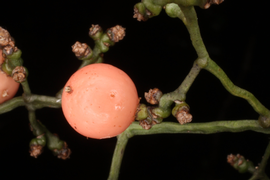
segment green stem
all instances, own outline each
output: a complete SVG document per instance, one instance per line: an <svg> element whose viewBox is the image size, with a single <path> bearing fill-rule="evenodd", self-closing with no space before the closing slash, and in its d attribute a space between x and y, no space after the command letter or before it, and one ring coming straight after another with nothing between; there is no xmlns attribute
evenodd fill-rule
<svg viewBox="0 0 270 180"><path fill-rule="evenodd" d="M159 104L159 106L165 109L169 108L171 105L175 100L179 100L184 101L186 98L186 94L193 83L198 75L201 69L198 64L196 60L195 62L189 73L179 87L174 91L170 93L164 94L161 98Z"/></svg>
<svg viewBox="0 0 270 180"><path fill-rule="evenodd" d="M269 180L269 177L266 175L265 170L267 163L268 160L270 156L270 140L266 149L263 157L258 169L256 170L255 171L253 175L249 180L255 180L259 179L264 180Z"/></svg>
<svg viewBox="0 0 270 180"><path fill-rule="evenodd" d="M31 107L32 110L39 109L45 107L56 108L60 108L61 106L61 99L53 97L48 96L31 94L32 95L25 96L25 95L18 97L12 98L11 100L7 101L2 104L0 104L0 114L2 114L10 111L20 106L27 106Z"/></svg>
<svg viewBox="0 0 270 180"><path fill-rule="evenodd" d="M179 5L186 6L199 6L203 8L204 6L207 2L207 0L143 0L154 5L158 5L163 7L165 5L169 3L175 3Z"/></svg>
<svg viewBox="0 0 270 180"><path fill-rule="evenodd" d="M97 61L101 58L103 57L100 57L101 52L99 46L95 45L94 49L93 50L93 54L90 60L83 60L79 68L80 69L85 66L89 65L90 64L96 63L96 61Z"/></svg>
<svg viewBox="0 0 270 180"><path fill-rule="evenodd" d="M29 113L28 112L29 117L29 121L31 126L33 130L34 135L37 136L44 134L47 130L46 128L39 123L36 119L35 111L28 110L30 111L28 111Z"/></svg>
<svg viewBox="0 0 270 180"><path fill-rule="evenodd" d="M56 108L60 108L61 106L61 99L53 97L41 95L36 95L32 94L32 95L28 97L28 101L26 102L31 103L33 104L31 105L33 105L35 109L39 109L45 107Z"/></svg>
<svg viewBox="0 0 270 180"><path fill-rule="evenodd" d="M0 114L2 114L10 111L20 106L24 106L25 104L24 100L23 99L21 95L20 97L16 97L11 99L7 101L2 104L0 104Z"/></svg>
<svg viewBox="0 0 270 180"><path fill-rule="evenodd" d="M164 134L177 134L181 133L196 134L211 134L225 132L241 132L251 130L257 132L266 134L270 134L270 129L262 128L259 124L257 120L236 120L232 121L219 121L204 123L190 123L183 125L178 124L180 123L168 122L164 122L160 124L157 124L150 129L146 130L141 127L138 122L133 122L123 133L118 136L116 147L114 152L111 166L110 173L108 180L116 180L118 177L122 159L124 154L124 152L128 139L136 135L141 135ZM270 152L270 145L268 145L267 151L265 151L269 153L265 158L265 162L269 156Z"/></svg>
<svg viewBox="0 0 270 180"><path fill-rule="evenodd" d="M138 122L135 122L130 125L127 130L130 132L131 136L138 135L164 134L184 133L197 134L210 134L224 132L241 132L249 130L266 134L270 134L270 129L266 129L261 127L258 122L257 120L237 120L233 121L219 121L204 123L190 123L182 125L178 123L168 122L164 122L160 124L157 124L150 129L146 130L141 127Z"/></svg>
<svg viewBox="0 0 270 180"><path fill-rule="evenodd" d="M186 21L184 22L190 35L190 36L192 43L192 44L196 51L198 56L200 59L209 57L208 53L204 44L200 33L200 29L198 23L196 12L193 6L187 7L180 6L181 9L184 14Z"/></svg>
<svg viewBox="0 0 270 180"><path fill-rule="evenodd" d="M38 136L44 134L45 134L47 140L47 144L48 148L54 152L54 148L55 149L61 150L64 145L64 141L60 140L59 137L50 132L42 123L37 120L35 115L35 111L33 111L29 110L29 119L31 126L33 130L33 134L36 136Z"/></svg>
<svg viewBox="0 0 270 180"><path fill-rule="evenodd" d="M215 62L210 59L209 60L207 66L203 69L205 69L210 72L218 78L221 82L227 91L229 91L232 95L246 99L251 106L252 106L255 111L261 115L265 116L269 116L270 112L266 107L262 105L256 97L251 93L246 90L234 85L232 82L225 73Z"/></svg>
<svg viewBox="0 0 270 180"><path fill-rule="evenodd" d="M122 160L124 155L125 148L127 144L129 138L126 133L127 132L123 132L123 133L117 136L117 143L114 152L112 160L111 167L109 175L108 180L117 180L118 178L121 165Z"/></svg>
<svg viewBox="0 0 270 180"><path fill-rule="evenodd" d="M180 7L184 14L186 19L186 23L185 24L189 32L192 42L193 45L199 57L200 62L199 60L198 62L201 67L207 70L217 77L228 91L233 95L246 99L256 112L264 116L268 116L270 115L270 111L262 105L254 95L249 92L234 85L230 79L229 79L225 73L214 61L210 59L202 39L201 37L196 14L194 7L182 7L182 6Z"/></svg>
<svg viewBox="0 0 270 180"><path fill-rule="evenodd" d="M27 79L24 79L26 80L21 83L23 90L26 95L31 95L31 92Z"/></svg>
<svg viewBox="0 0 270 180"><path fill-rule="evenodd" d="M202 39L201 36L200 31L197 20L197 16L194 7L182 7L181 5L181 10L182 10L185 16L185 20L184 22L188 30L193 45L197 53L198 57L189 73L184 80L180 86L174 91L170 93L168 93L162 96L160 100L159 106L164 109L168 109L170 107L174 100L182 100L182 101L186 99L186 94L202 68L203 67L207 64L207 60L209 59L209 56L206 49Z"/></svg>

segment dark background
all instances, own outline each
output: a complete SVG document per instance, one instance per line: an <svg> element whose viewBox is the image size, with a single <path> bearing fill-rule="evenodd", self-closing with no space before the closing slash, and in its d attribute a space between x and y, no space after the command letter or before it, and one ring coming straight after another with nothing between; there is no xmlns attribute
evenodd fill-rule
<svg viewBox="0 0 270 180"><path fill-rule="evenodd" d="M163 10L160 15L145 22L139 22L133 18L133 6L140 0L119 0L115 1L107 0L93 1L67 0L54 2L44 1L1 1L1 11L0 26L8 30L15 39L17 47L21 49L23 53L24 64L29 70L29 82L32 93L54 96L57 91L62 88L72 73L76 71L81 62L77 60L71 50L71 46L77 41L88 43L92 48L94 43L88 36L88 31L92 24L99 24L104 30L118 24L126 28L126 37L109 50L104 56L105 62L121 68L135 81L140 98L151 88L158 87L165 93L175 90L186 76L197 56L192 46L186 29L180 20L169 18ZM260 162L268 141L267 136L253 132L223 133L208 135L181 134L165 135L137 136L130 139L127 146L121 168L119 180L172 179L248 179L250 174L240 174L226 162L227 155L231 153L240 153L256 164ZM29 129L27 110L21 107L0 116L0 145L1 179L12 179L26 177L30 179L92 179L103 180L108 177L112 155L116 142L116 138L101 140L87 139L74 131L65 120L61 109L52 109L46 108L36 111L37 118L52 132L57 134L67 142L72 151L71 158L65 161L55 158L47 148L37 160L29 156L29 141L34 137ZM266 107L270 108L269 85L269 43L270 38L268 24L269 20L268 7L259 1L243 0L226 0L220 5L211 7L207 10L196 8L202 36L211 58L219 64L235 84L252 92ZM222 120L257 119L258 115L245 100L232 96L224 89L219 80L207 71L202 70L187 95L187 102L191 107L194 122L206 122ZM172 116L164 120L177 122ZM17 95L22 93L21 88ZM269 165L267 169L269 175Z"/></svg>

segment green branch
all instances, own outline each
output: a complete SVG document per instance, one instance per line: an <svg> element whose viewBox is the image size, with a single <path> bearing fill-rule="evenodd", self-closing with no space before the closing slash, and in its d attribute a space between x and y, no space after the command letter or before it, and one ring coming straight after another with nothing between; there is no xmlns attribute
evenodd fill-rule
<svg viewBox="0 0 270 180"><path fill-rule="evenodd" d="M264 180L269 180L269 177L266 175L265 170L267 163L268 159L269 161L270 153L270 140L268 144L268 145L265 151L265 153L259 166L258 169L255 170L253 176L248 180L255 180L259 179Z"/></svg>
<svg viewBox="0 0 270 180"><path fill-rule="evenodd" d="M10 111L20 106L24 106L25 104L24 100L23 99L21 95L20 97L16 97L9 100L1 104L0 105L0 114L2 114Z"/></svg>
<svg viewBox="0 0 270 180"><path fill-rule="evenodd" d="M138 135L142 135L165 134L177 134L181 133L196 134L211 134L225 132L241 132L250 130L253 131L266 134L270 134L270 129L262 128L259 124L257 120L237 120L233 121L219 121L204 123L192 123L181 125L178 123L168 122L164 122L160 124L157 124L150 129L146 130L141 127L138 122L133 122L123 133L118 136L117 142L113 156L110 172L108 180L117 180L119 175L120 167L124 152L126 146L129 138ZM270 151L269 153L270 144L267 150L269 157Z"/></svg>
<svg viewBox="0 0 270 180"><path fill-rule="evenodd" d="M114 152L112 160L111 167L109 175L108 180L117 180L119 175L120 166L121 166L122 159L124 155L125 148L127 144L129 138L126 133L127 132L123 132L123 133L117 136L117 143Z"/></svg>
<svg viewBox="0 0 270 180"><path fill-rule="evenodd" d="M159 106L165 109L170 108L171 104L176 100L185 101L186 97L186 94L195 80L199 73L201 69L198 64L196 60L195 62L193 65L193 66L188 74L181 84L175 91L165 94L161 97L159 102Z"/></svg>
<svg viewBox="0 0 270 180"><path fill-rule="evenodd" d="M270 111L264 106L260 103L258 99L251 93L246 90L234 85L232 82L225 73L215 62L210 59L209 60L207 66L203 69L205 69L210 72L218 78L221 82L227 91L228 91L233 95L247 100L248 102L258 114L265 116L269 116L270 115Z"/></svg>
<svg viewBox="0 0 270 180"><path fill-rule="evenodd" d="M149 130L145 130L140 126L138 122L131 123L133 124L127 128L126 132L127 130L129 132L130 136L139 135L163 134L185 133L198 134L210 134L224 132L241 132L249 130L266 134L270 134L270 129L266 129L261 127L258 122L257 120L236 120L234 121L219 121L204 123L188 123L190 124L181 125L178 123L168 122L164 122L160 124L158 124L154 126L150 129Z"/></svg>

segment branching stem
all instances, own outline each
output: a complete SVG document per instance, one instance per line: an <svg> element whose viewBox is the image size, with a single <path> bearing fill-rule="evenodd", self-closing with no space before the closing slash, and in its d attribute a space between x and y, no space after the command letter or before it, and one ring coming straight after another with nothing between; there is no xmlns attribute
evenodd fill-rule
<svg viewBox="0 0 270 180"><path fill-rule="evenodd" d="M250 130L257 132L266 134L270 134L270 129L262 128L259 124L257 120L235 120L233 121L220 121L204 123L192 123L181 125L179 123L167 122L162 122L161 124L157 124L150 129L146 130L141 127L138 122L133 122L123 133L118 136L116 145L112 160L111 168L108 180L117 180L119 174L121 162L123 157L125 148L127 144L129 138L138 135L166 134L177 134L181 133L196 134L211 134L225 132L241 132L245 131ZM268 157L265 156L266 160L269 156L270 152L270 144L266 150L268 153Z"/></svg>
<svg viewBox="0 0 270 180"><path fill-rule="evenodd" d="M259 180L257 179L265 180L269 180L269 177L266 175L265 170L267 163L268 159L269 161L270 153L270 140L266 149L265 152L265 153L259 166L257 170L256 168L253 175L249 180Z"/></svg>
<svg viewBox="0 0 270 180"><path fill-rule="evenodd" d="M207 66L204 69L208 70L210 72L218 78L221 82L227 91L229 91L232 95L246 99L256 112L261 115L265 116L269 116L270 112L266 107L262 105L256 97L251 93L246 90L239 87L233 84L232 82L225 73L213 60L209 59L208 62Z"/></svg>

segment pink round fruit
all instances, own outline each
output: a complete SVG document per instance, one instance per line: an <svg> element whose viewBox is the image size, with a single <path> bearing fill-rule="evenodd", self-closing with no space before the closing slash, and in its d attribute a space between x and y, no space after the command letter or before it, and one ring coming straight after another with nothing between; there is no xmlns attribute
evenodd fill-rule
<svg viewBox="0 0 270 180"><path fill-rule="evenodd" d="M121 133L134 121L137 107L139 103L139 100L136 88L130 77L123 71L111 65L102 63L97 63L86 66L80 69L72 75L65 85L62 97L62 110L69 124L79 133L87 137L98 139L108 138L116 136Z"/></svg>

